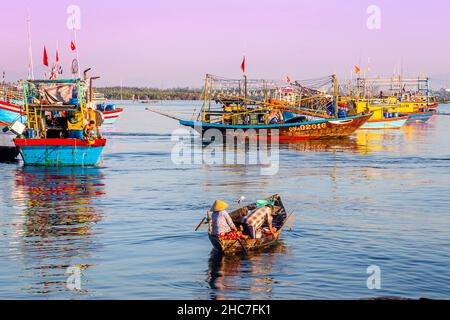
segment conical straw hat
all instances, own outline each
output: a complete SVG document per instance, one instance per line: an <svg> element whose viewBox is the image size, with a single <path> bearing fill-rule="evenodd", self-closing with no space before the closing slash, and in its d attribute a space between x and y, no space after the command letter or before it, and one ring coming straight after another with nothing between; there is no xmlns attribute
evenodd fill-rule
<svg viewBox="0 0 450 320"><path fill-rule="evenodd" d="M216 200L214 204L211 209L212 212L215 212L222 211L228 208L229 206L228 204L220 200Z"/></svg>

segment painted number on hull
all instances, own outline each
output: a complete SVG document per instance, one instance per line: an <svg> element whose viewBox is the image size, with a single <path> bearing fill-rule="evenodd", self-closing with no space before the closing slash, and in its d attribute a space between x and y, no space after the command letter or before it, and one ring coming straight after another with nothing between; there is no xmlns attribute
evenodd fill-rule
<svg viewBox="0 0 450 320"><path fill-rule="evenodd" d="M327 126L326 122L321 124L314 124L302 125L298 127L293 127L288 130L292 131L303 131L310 130L325 129Z"/></svg>

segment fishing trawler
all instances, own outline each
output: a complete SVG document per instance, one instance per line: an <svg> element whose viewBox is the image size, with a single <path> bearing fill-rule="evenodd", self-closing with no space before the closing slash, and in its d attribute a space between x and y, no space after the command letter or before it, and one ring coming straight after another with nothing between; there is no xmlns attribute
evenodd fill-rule
<svg viewBox="0 0 450 320"><path fill-rule="evenodd" d="M263 80L238 80L222 78L207 74L205 81L203 106L196 119L186 120L177 119L181 125L192 128L204 136L207 131L211 129L220 131L224 138L231 131L260 139L277 139L281 142L286 142L298 140L349 136L365 123L373 114L356 114L348 115L338 109L338 102L337 81L335 76L286 84L282 84L275 81ZM317 88L312 87L313 83ZM327 94L327 90L332 94Z"/></svg>
<svg viewBox="0 0 450 320"><path fill-rule="evenodd" d="M376 130L399 129L403 127L407 122L410 116L404 115L399 115L398 111L398 107L394 104L381 100L369 99L357 99L353 100L347 98L343 98L342 103L344 105L348 108L354 108L358 112L369 112L373 114L371 118L359 128L362 130Z"/></svg>
<svg viewBox="0 0 450 320"><path fill-rule="evenodd" d="M380 120L385 119L385 123L389 127L388 121L392 124L397 125L401 123L401 118L408 117L406 124L411 123L424 123L431 119L436 113L437 104L431 94L429 78L419 78L404 79L399 76L397 79L378 79L357 78L357 95L359 100L363 99L362 103L366 102L364 99L370 99L370 105L377 109L381 110L381 114L376 114L368 121ZM379 96L373 97L375 91L379 92ZM399 118L395 120L392 118Z"/></svg>
<svg viewBox="0 0 450 320"><path fill-rule="evenodd" d="M77 79L63 79L59 80L30 80L22 82L24 101L24 107L26 118L26 124L16 121L16 129L12 130L18 136L13 141L19 150L25 165L54 166L96 166L99 162L103 149L106 144L106 140L101 138L97 127L101 125L101 117L92 104L92 81Z"/></svg>

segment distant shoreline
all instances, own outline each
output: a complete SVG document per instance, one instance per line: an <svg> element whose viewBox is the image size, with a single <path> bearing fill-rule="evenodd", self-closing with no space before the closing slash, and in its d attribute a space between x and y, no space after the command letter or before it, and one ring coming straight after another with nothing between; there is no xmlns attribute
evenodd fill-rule
<svg viewBox="0 0 450 320"><path fill-rule="evenodd" d="M182 88L166 89L147 88L129 87L102 87L94 89L98 92L104 94L105 98L109 100L117 100L146 101L159 101L166 100L164 101L183 100L200 100L202 91L201 89Z"/></svg>

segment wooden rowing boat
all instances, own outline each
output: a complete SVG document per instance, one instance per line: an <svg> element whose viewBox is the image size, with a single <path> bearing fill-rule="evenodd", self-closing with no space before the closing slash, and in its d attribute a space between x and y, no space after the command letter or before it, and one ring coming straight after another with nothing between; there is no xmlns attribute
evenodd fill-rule
<svg viewBox="0 0 450 320"><path fill-rule="evenodd" d="M278 242L281 233L284 229L288 221L294 214L288 215L283 204L280 195L275 195L266 199L270 201L274 201L273 225L279 232L278 236L270 235L262 235L262 237L257 239L247 239L227 240L216 237L209 234L209 238L215 250L216 250L224 254L233 254L246 253L253 251L263 250ZM254 203L236 210L230 213L232 219L238 229L242 226L241 219L251 211L256 209L256 203Z"/></svg>

